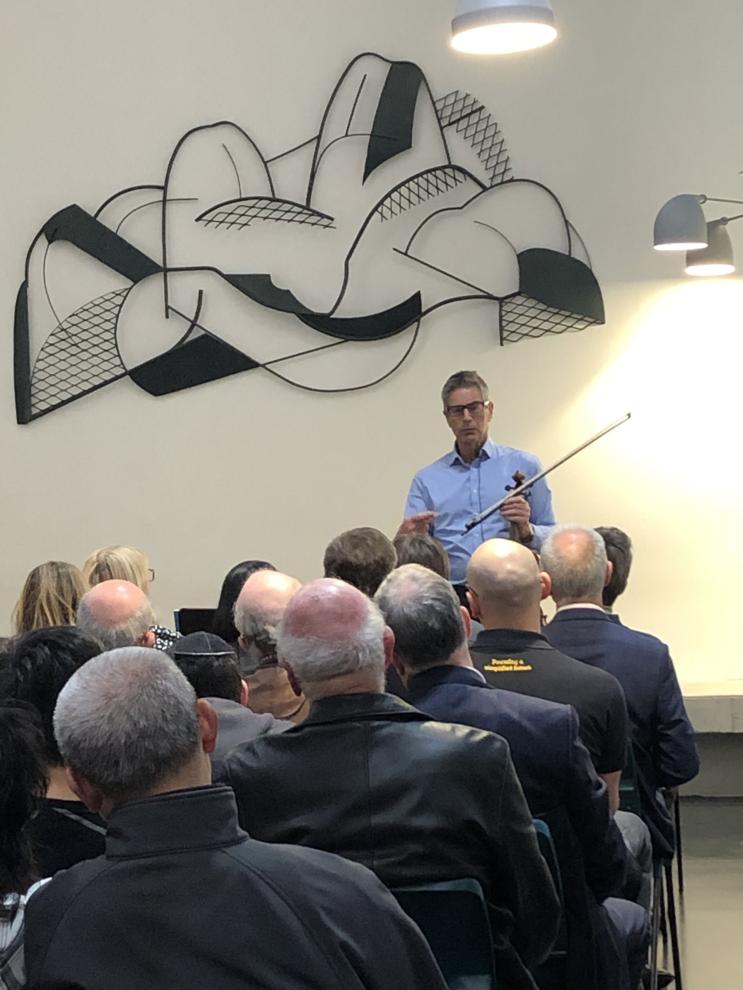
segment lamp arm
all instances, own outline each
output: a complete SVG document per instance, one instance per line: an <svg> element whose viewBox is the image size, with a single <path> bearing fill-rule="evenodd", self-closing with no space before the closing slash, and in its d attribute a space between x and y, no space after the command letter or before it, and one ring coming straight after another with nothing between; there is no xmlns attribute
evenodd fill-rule
<svg viewBox="0 0 743 990"><path fill-rule="evenodd" d="M731 199L727 199L711 197L701 194L699 198L701 203L709 202L714 203L725 203L730 204L743 205L743 200Z"/></svg>
<svg viewBox="0 0 743 990"><path fill-rule="evenodd" d="M725 225L738 220L743 219L743 213L732 216L727 216L719 218L719 222Z"/></svg>

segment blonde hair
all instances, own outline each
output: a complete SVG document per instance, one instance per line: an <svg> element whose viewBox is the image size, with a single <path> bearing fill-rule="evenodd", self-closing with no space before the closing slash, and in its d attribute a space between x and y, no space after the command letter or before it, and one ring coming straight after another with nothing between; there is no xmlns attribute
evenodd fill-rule
<svg viewBox="0 0 743 990"><path fill-rule="evenodd" d="M83 564L83 576L89 588L107 580L127 580L146 592L149 584L149 566L147 557L142 551L132 546L114 545L95 550Z"/></svg>
<svg viewBox="0 0 743 990"><path fill-rule="evenodd" d="M57 561L49 561L34 568L28 575L12 614L12 621L15 634L22 634L40 628L59 625L75 625L78 604L86 590L83 574L74 564Z"/></svg>

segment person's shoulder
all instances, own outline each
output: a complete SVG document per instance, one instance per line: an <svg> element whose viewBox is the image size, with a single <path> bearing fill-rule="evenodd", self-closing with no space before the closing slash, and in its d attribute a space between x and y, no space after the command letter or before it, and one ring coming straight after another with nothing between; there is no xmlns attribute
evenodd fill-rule
<svg viewBox="0 0 743 990"><path fill-rule="evenodd" d="M612 623L613 627L622 635L624 639L651 653L659 655L664 655L668 654L668 646L659 637L644 631L638 630L620 623Z"/></svg>
<svg viewBox="0 0 743 990"><path fill-rule="evenodd" d="M84 892L112 867L112 863L104 856L82 861L67 869L62 870L42 885L30 890L26 905L26 927L32 930L37 923L46 930L52 918L61 918L69 907L80 899Z"/></svg>
<svg viewBox="0 0 743 990"><path fill-rule="evenodd" d="M432 476L436 475L450 467L453 451L450 449L433 461L419 469L414 475L413 482L417 480L424 481Z"/></svg>
<svg viewBox="0 0 743 990"><path fill-rule="evenodd" d="M541 467L541 462L537 455L531 452L498 443L491 441L492 446L493 456L498 458L502 457L506 457L518 462L518 466L524 466L530 469L534 469L535 474Z"/></svg>

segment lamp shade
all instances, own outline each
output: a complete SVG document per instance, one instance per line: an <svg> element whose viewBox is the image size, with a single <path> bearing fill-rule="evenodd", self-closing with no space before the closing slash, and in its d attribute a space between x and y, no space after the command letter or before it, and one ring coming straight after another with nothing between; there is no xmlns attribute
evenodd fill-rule
<svg viewBox="0 0 743 990"><path fill-rule="evenodd" d="M452 25L452 47L459 51L472 54L505 54L538 48L553 41L557 34L554 22L554 15L549 0L458 0Z"/></svg>
<svg viewBox="0 0 743 990"><path fill-rule="evenodd" d="M724 222L714 221L707 225L708 229L708 246L702 249L687 252L685 274L701 277L723 276L736 272L731 241Z"/></svg>
<svg viewBox="0 0 743 990"><path fill-rule="evenodd" d="M667 201L657 214L654 227L654 249L665 251L693 251L707 247L707 226L699 196L691 194L680 194Z"/></svg>

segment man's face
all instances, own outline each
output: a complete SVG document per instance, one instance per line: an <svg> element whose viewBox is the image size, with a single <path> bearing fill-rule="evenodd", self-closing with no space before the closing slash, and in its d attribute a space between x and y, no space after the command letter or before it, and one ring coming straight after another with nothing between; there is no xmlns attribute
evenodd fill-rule
<svg viewBox="0 0 743 990"><path fill-rule="evenodd" d="M458 449L480 447L486 441L493 412L493 403L483 401L479 388L475 387L455 389L448 397L444 411L447 422L455 437Z"/></svg>

